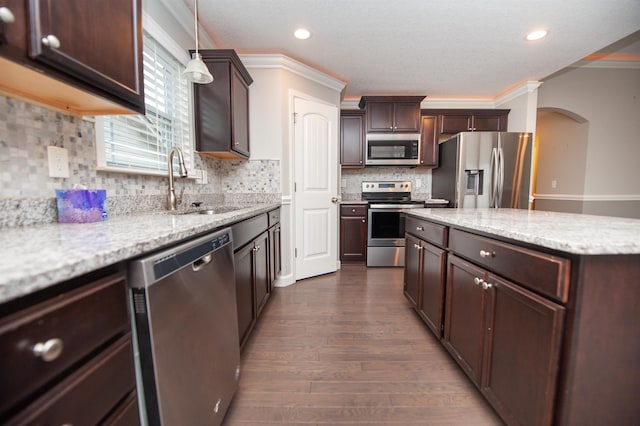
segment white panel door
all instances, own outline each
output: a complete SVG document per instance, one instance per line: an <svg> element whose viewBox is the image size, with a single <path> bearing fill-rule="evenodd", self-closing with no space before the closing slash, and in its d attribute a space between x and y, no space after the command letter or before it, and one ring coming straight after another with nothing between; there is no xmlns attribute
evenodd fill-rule
<svg viewBox="0 0 640 426"><path fill-rule="evenodd" d="M332 199L336 200L338 193L338 107L294 97L295 126L294 137L295 163L295 213L296 247L295 280L332 272L337 269L337 205Z"/></svg>

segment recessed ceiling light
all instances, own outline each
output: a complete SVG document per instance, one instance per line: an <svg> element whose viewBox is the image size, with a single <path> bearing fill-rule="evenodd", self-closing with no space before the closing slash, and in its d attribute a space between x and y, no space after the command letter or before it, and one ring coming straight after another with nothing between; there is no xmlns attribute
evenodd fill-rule
<svg viewBox="0 0 640 426"><path fill-rule="evenodd" d="M542 30L536 30L531 32L526 36L526 40L531 41L533 41L541 39L548 35L548 30L544 30L540 29Z"/></svg>
<svg viewBox="0 0 640 426"><path fill-rule="evenodd" d="M305 40L309 38L311 34L310 33L309 31L303 28L299 28L294 32L294 36L299 39L301 40Z"/></svg>

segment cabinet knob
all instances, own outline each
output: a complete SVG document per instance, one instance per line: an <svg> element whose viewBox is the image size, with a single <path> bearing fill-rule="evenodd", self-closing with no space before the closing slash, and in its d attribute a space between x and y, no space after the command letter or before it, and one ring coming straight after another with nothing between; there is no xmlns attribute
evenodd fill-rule
<svg viewBox="0 0 640 426"><path fill-rule="evenodd" d="M492 287L492 284L485 282L483 282L482 285L484 290L486 290Z"/></svg>
<svg viewBox="0 0 640 426"><path fill-rule="evenodd" d="M367 222L363 219L362 222L363 223Z"/></svg>
<svg viewBox="0 0 640 426"><path fill-rule="evenodd" d="M416 231L424 231L424 227L420 226L417 226L416 229Z"/></svg>
<svg viewBox="0 0 640 426"><path fill-rule="evenodd" d="M12 23L16 20L13 14L9 8L5 7L0 7L0 21L4 23Z"/></svg>
<svg viewBox="0 0 640 426"><path fill-rule="evenodd" d="M354 213L356 212L356 211L355 207L354 209L351 210L353 214Z"/></svg>
<svg viewBox="0 0 640 426"><path fill-rule="evenodd" d="M52 338L43 343L42 342L36 343L33 347L32 352L35 356L40 358L46 362L51 362L57 359L61 354L63 350L63 343L61 339L57 338Z"/></svg>
<svg viewBox="0 0 640 426"><path fill-rule="evenodd" d="M474 278L474 284L479 285L484 283L484 282L481 278L475 277Z"/></svg>
<svg viewBox="0 0 640 426"><path fill-rule="evenodd" d="M490 258L495 257L495 252L490 251L480 250L480 253L479 253L482 258Z"/></svg>
<svg viewBox="0 0 640 426"><path fill-rule="evenodd" d="M391 126L390 125L389 130L394 130L394 128L395 127Z"/></svg>
<svg viewBox="0 0 640 426"><path fill-rule="evenodd" d="M46 35L48 36L42 38L42 44L48 47L56 49L60 48L61 45L59 39L54 35Z"/></svg>

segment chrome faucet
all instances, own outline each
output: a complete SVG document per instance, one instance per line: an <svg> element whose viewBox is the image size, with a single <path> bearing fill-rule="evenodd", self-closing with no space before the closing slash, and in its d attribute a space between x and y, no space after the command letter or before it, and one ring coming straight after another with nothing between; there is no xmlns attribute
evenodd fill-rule
<svg viewBox="0 0 640 426"><path fill-rule="evenodd" d="M187 177L188 173L186 167L184 163L184 159L182 150L178 147L172 147L168 155L168 171L169 185L167 203L167 208L172 211L176 210L177 204L177 199L175 193L174 185L173 166L173 157L174 153L178 152L179 164L179 177Z"/></svg>

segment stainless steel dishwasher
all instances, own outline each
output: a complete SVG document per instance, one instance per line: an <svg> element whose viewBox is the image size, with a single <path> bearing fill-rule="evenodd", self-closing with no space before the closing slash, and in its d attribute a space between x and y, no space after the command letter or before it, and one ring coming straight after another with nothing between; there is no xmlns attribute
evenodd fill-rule
<svg viewBox="0 0 640 426"><path fill-rule="evenodd" d="M236 306L235 280L231 229L227 228L131 262L129 266L129 281L137 346L135 354L142 423L152 425L220 425L237 387L240 360Z"/></svg>

